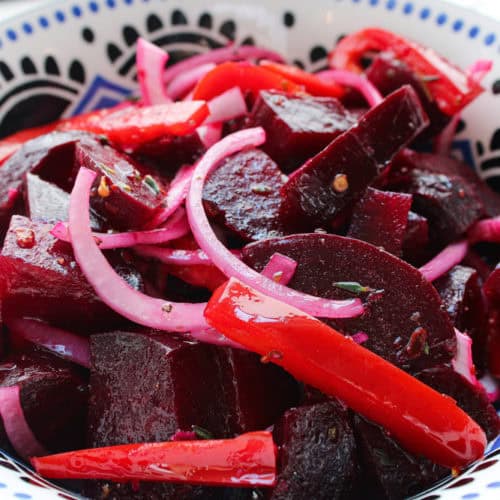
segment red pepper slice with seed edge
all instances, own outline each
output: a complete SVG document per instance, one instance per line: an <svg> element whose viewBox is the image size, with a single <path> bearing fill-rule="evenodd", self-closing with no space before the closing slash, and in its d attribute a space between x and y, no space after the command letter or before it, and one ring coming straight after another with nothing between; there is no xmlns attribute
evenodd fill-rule
<svg viewBox="0 0 500 500"><path fill-rule="evenodd" d="M219 65L215 68L207 73L198 83L194 90L193 99L204 100L209 100L217 96L235 86L239 87L243 92L250 91L255 95L261 90L268 90L273 89L292 93L299 92L304 90L303 86L295 83L277 73L263 67L250 64L247 62L227 62Z"/></svg>
<svg viewBox="0 0 500 500"><path fill-rule="evenodd" d="M144 107L127 106L103 117L101 120L92 122L87 121L85 130L104 135L112 142L123 147L134 146L153 141L165 135L183 136L192 133L205 119L209 113L208 105L203 101L192 101L175 102Z"/></svg>
<svg viewBox="0 0 500 500"><path fill-rule="evenodd" d="M367 418L381 425L410 452L427 457L434 462L450 468L460 468L483 456L487 438L481 428L448 397L437 392L400 369L316 319L291 306L264 295L233 278L212 295L205 312L205 316L209 324L230 339L263 356L265 360L281 366L298 379L342 400L351 408Z"/></svg>
<svg viewBox="0 0 500 500"><path fill-rule="evenodd" d="M325 82L315 75L305 71L295 66L287 65L266 60L260 61L260 66L265 68L297 84L304 86L306 92L314 96L331 97L337 98L343 96L345 92L343 87L333 82L329 83Z"/></svg>
<svg viewBox="0 0 500 500"><path fill-rule="evenodd" d="M131 444L81 450L30 459L37 473L47 478L74 479L104 479L122 482L127 481L154 481L199 484L215 486L252 487L256 486L271 487L276 483L276 448L273 442L271 433L266 431L258 431L244 434L232 439L185 441L177 441Z"/></svg>
<svg viewBox="0 0 500 500"><path fill-rule="evenodd" d="M483 92L483 88L459 68L452 64L432 50L388 31L377 28L367 28L346 36L337 45L329 55L329 62L332 67L362 73L361 59L363 55L375 51L387 51L393 53L395 58L403 62L420 78L441 111L445 114L450 116L455 114Z"/></svg>

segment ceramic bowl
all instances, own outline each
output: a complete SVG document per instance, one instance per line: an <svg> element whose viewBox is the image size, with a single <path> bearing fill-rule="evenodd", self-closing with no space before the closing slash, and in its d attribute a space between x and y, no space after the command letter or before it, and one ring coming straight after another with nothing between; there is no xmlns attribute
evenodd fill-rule
<svg viewBox="0 0 500 500"><path fill-rule="evenodd" d="M325 67L327 52L342 35L367 26L378 26L398 32L432 47L462 67L466 67L479 58L494 60L493 70L483 83L487 91L465 112L453 145L454 153L468 162L493 187L500 190L500 21L451 2L434 0L278 0L214 0L167 0L40 0L23 2L22 13L16 16L3 16L0 6L0 138L21 129L117 103L136 90L135 43L138 36L145 37L169 51L171 61L231 43L268 46L286 55L288 59L312 71ZM418 497L428 499L481 499L500 498L500 438L490 446L484 459L456 478L450 478ZM32 474L30 470L0 451L0 499L36 499L75 498L75 496Z"/></svg>

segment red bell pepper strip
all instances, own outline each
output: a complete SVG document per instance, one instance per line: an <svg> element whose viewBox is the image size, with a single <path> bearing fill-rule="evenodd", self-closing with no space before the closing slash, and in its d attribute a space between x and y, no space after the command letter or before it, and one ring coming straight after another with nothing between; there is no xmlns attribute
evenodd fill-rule
<svg viewBox="0 0 500 500"><path fill-rule="evenodd" d="M209 114L209 110L205 102L199 101L180 101L182 102L169 103L145 107L128 106L103 117L101 120L91 123L87 121L85 130L104 135L112 142L122 147L135 146L153 141L165 135L183 136L194 132Z"/></svg>
<svg viewBox="0 0 500 500"><path fill-rule="evenodd" d="M355 411L381 425L410 452L424 456L441 465L452 468L465 466L483 455L487 439L481 428L447 396L442 395L372 352L357 344L318 320L293 307L258 292L233 278L214 293L207 306L205 316L210 325L226 336L247 348L260 354L268 361L278 364L298 379L342 400Z"/></svg>
<svg viewBox="0 0 500 500"><path fill-rule="evenodd" d="M270 432L249 432L232 439L184 441L174 441L151 443L130 444L74 451L30 459L32 464L38 474L48 478L83 479L104 479L122 482L127 481L154 481L240 487L273 486L276 480L276 449Z"/></svg>
<svg viewBox="0 0 500 500"><path fill-rule="evenodd" d="M194 90L193 99L204 100L209 100L236 86L240 88L243 92L250 91L255 95L261 90L267 90L274 89L282 91L293 92L303 91L303 87L276 73L260 66L256 66L245 62L241 63L235 62L228 62L219 65L215 68L207 73L198 83Z"/></svg>
<svg viewBox="0 0 500 500"><path fill-rule="evenodd" d="M341 86L334 82L326 82L315 75L305 71L295 66L287 65L265 60L260 62L261 67L263 67L297 84L304 86L306 92L314 96L335 97L337 98L343 96L345 92Z"/></svg>
<svg viewBox="0 0 500 500"><path fill-rule="evenodd" d="M385 51L392 52L396 58L404 63L425 82L426 87L441 111L445 114L450 116L455 114L483 92L483 88L475 80L430 49L408 40L391 32L376 28L367 28L347 36L341 40L329 56L329 62L332 67L339 69L344 69L360 73L362 69L360 62L363 55L372 51Z"/></svg>

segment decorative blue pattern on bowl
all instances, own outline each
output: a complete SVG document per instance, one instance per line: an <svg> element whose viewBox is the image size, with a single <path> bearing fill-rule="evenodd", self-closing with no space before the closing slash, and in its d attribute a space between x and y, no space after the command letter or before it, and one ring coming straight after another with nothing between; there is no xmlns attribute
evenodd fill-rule
<svg viewBox="0 0 500 500"><path fill-rule="evenodd" d="M453 145L455 153L471 164L492 187L500 189L500 23L444 1L428 0L317 0L312 10L310 3L297 0L241 0L225 2L146 0L40 0L36 7L18 16L0 22L0 138L25 127L38 125L55 119L113 105L135 92L136 82L134 44L139 35L147 38L169 51L171 61L230 43L267 45L286 54L289 60L309 69L318 70L326 65L327 52L339 37L367 25L387 27L436 48L464 68L478 58L494 59L494 69L485 82L486 93L465 112ZM424 499L500 499L500 437L489 446L487 455L456 478L450 478L417 498ZM26 467L0 452L0 499L34 499L79 498L36 476Z"/></svg>

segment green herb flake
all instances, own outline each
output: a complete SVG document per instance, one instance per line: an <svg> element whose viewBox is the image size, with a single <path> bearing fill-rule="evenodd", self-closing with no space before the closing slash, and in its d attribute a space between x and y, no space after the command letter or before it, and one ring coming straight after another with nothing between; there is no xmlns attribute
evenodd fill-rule
<svg viewBox="0 0 500 500"><path fill-rule="evenodd" d="M143 183L147 185L156 195L160 194L160 188L158 184L154 178L151 175L147 174L143 179Z"/></svg>
<svg viewBox="0 0 500 500"><path fill-rule="evenodd" d="M367 293L373 291L370 287L364 286L357 282L336 282L332 284L334 287L351 292L352 293Z"/></svg>
<svg viewBox="0 0 500 500"><path fill-rule="evenodd" d="M423 82L432 82L437 81L440 79L439 75L419 75L419 79Z"/></svg>
<svg viewBox="0 0 500 500"><path fill-rule="evenodd" d="M196 425L192 425L192 430L195 434L197 438L202 439L209 440L214 438L211 432L206 429Z"/></svg>
<svg viewBox="0 0 500 500"><path fill-rule="evenodd" d="M428 342L425 342L423 347L423 351L425 355L429 355L430 351L430 348Z"/></svg>

